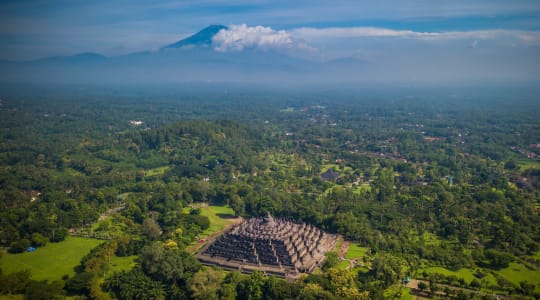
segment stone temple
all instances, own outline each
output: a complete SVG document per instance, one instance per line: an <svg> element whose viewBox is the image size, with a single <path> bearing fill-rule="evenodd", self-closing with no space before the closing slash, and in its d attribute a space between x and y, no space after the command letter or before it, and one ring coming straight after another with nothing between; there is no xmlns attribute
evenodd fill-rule
<svg viewBox="0 0 540 300"><path fill-rule="evenodd" d="M296 278L302 273L309 273L324 262L326 252L334 249L337 239L336 235L326 233L311 225L296 222L289 219L274 218L269 214L264 218L250 218L235 226L202 248L197 254L197 258L205 265L219 266L225 269L236 270L246 273L251 273L255 270L259 270L267 274L289 278Z"/></svg>

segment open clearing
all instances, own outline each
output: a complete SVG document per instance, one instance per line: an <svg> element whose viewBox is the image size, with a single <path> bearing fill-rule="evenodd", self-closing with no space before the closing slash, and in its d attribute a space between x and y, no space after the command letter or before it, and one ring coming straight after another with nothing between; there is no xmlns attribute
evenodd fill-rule
<svg viewBox="0 0 540 300"><path fill-rule="evenodd" d="M366 192L370 192L371 191L371 187L369 183L363 183L357 186L353 186L352 188L352 192L356 195L359 195Z"/></svg>
<svg viewBox="0 0 540 300"><path fill-rule="evenodd" d="M368 249L367 247L361 247L355 244L353 244L351 243L345 256L345 258L350 259L360 258L361 257L366 256Z"/></svg>
<svg viewBox="0 0 540 300"><path fill-rule="evenodd" d="M421 272L425 272L429 274L439 274L447 276L454 276L458 278L462 278L469 285L473 279L478 279L476 280L483 281L489 285L496 285L497 281L495 277L486 270L479 270L486 276L482 279L475 277L476 270L474 269L463 268L457 271L452 271L447 269L443 267L427 267L418 271Z"/></svg>
<svg viewBox="0 0 540 300"><path fill-rule="evenodd" d="M523 172L530 169L540 169L540 162L529 159L521 159L517 161L517 165L518 165L521 172Z"/></svg>
<svg viewBox="0 0 540 300"><path fill-rule="evenodd" d="M497 272L499 274L514 284L518 286L521 281L527 281L536 285L537 285L536 291L540 289L537 284L540 284L540 270L531 270L527 268L522 264L511 262L508 268L503 269Z"/></svg>
<svg viewBox="0 0 540 300"><path fill-rule="evenodd" d="M228 225L233 223L233 220L236 219L234 215L234 211L230 207L224 206L208 206L201 208L201 215L208 217L210 221L210 225L208 229L204 230L199 237L205 237L222 230Z"/></svg>
<svg viewBox="0 0 540 300"><path fill-rule="evenodd" d="M8 274L28 269L32 272L32 278L36 280L59 280L65 275L74 276L74 268L80 264L82 257L89 253L91 249L102 243L102 240L74 237L67 237L64 242L56 243L50 243L43 247L39 248L34 252L28 252L17 254L5 254L0 260L0 266L4 274Z"/></svg>
<svg viewBox="0 0 540 300"><path fill-rule="evenodd" d="M457 278L461 278L465 280L465 282L470 283L475 277L473 274L472 270L468 269L461 269L457 271L452 271L447 269L443 267L428 267L421 270L419 271L421 272L425 272L429 274L439 274L447 276L456 276Z"/></svg>
<svg viewBox="0 0 540 300"><path fill-rule="evenodd" d="M110 260L109 267L105 276L106 277L108 277L114 273L114 272L129 271L135 267L136 263L135 259L136 261L137 255L132 255L134 256L129 256L123 257L113 256Z"/></svg>
<svg viewBox="0 0 540 300"><path fill-rule="evenodd" d="M199 208L201 212L200 214L209 218L210 224L209 228L203 231L199 236L200 241L195 241L188 246L187 251L191 253L195 252L197 250L205 244L201 241L210 239L214 237L228 227L240 223L243 219L240 217L235 217L234 212L231 207L225 206L217 206L212 205L208 206L204 206Z"/></svg>
<svg viewBox="0 0 540 300"><path fill-rule="evenodd" d="M156 168L147 170L144 171L144 176L149 177L160 175L161 175L168 171L171 168L168 166L164 166Z"/></svg>
<svg viewBox="0 0 540 300"><path fill-rule="evenodd" d="M385 299L392 299L409 300L416 299L416 297L411 294L411 289L400 285L395 285L390 288L384 293Z"/></svg>
<svg viewBox="0 0 540 300"><path fill-rule="evenodd" d="M340 261L336 266L336 268L341 269L339 270L344 270L350 267L350 262L348 261Z"/></svg>

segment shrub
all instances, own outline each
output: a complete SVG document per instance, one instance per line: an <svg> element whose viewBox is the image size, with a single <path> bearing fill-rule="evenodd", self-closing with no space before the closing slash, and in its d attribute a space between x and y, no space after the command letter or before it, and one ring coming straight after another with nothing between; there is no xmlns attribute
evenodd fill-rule
<svg viewBox="0 0 540 300"><path fill-rule="evenodd" d="M21 253L25 251L30 245L31 247L31 241L27 239L20 239L22 240L12 242L8 251L10 253Z"/></svg>

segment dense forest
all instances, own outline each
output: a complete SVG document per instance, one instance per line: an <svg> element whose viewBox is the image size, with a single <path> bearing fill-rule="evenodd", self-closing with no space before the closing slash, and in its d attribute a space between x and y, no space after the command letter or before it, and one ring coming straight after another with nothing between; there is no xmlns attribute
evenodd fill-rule
<svg viewBox="0 0 540 300"><path fill-rule="evenodd" d="M384 92L357 91L285 92L217 88L207 91L172 89L155 90L139 88L127 92L107 87L30 88L4 88L0 103L0 245L9 253L22 253L29 247L61 242L70 235L88 235L105 240L82 259L74 276L51 282L33 280L31 272L0 273L1 294L24 294L27 299L49 299L67 295L82 299L382 299L401 296L395 288L406 277L425 280L431 297L459 299L504 297L530 299L540 297L540 286L533 281L512 282L497 272L516 262L535 272L540 269L540 100L534 91L485 89L437 90L391 89ZM212 222L195 208L198 203L229 206L236 216L250 217L271 214L307 222L369 249L368 269L336 269L337 260L331 255L319 271L292 282L256 273L248 275L202 266L186 249ZM105 276L108 259L137 255L135 267ZM423 271L427 265L453 270L476 269L473 281ZM115 209L114 218L99 223L100 216ZM332 180L320 175L329 170L338 175Z"/></svg>

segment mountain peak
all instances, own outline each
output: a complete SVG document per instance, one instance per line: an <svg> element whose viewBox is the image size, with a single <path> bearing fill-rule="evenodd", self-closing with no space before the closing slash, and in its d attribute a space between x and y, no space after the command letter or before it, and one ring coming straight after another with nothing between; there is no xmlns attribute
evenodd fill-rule
<svg viewBox="0 0 540 300"><path fill-rule="evenodd" d="M228 29L228 27L221 25L211 25L198 32L186 38L164 47L162 49L180 48L186 46L200 46L209 45L212 43L212 39L219 31L224 29Z"/></svg>

